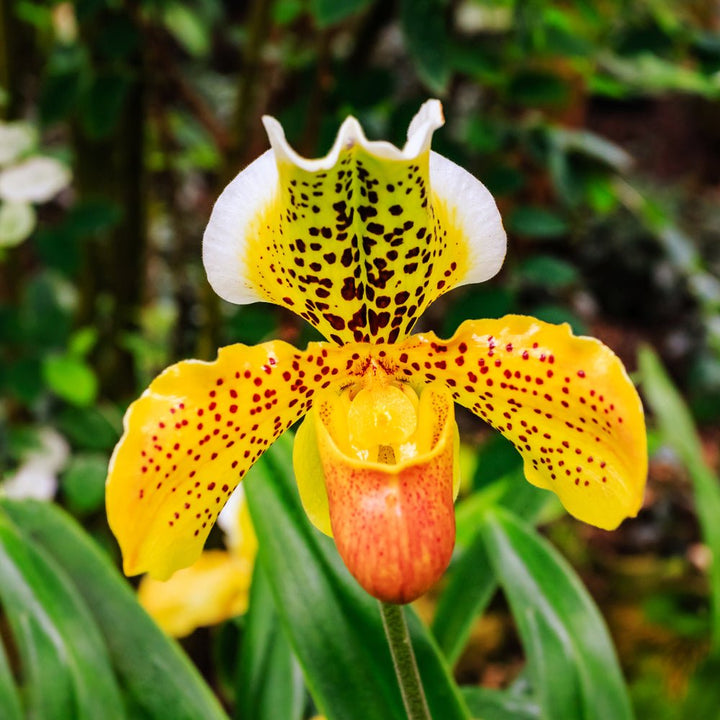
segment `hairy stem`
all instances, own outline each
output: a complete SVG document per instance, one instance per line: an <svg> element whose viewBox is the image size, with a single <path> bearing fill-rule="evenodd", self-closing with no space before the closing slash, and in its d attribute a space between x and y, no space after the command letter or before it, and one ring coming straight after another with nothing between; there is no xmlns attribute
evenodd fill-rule
<svg viewBox="0 0 720 720"><path fill-rule="evenodd" d="M392 603L379 602L380 609L383 625L390 649L408 720L431 720L430 714L412 646L405 615L402 607Z"/></svg>

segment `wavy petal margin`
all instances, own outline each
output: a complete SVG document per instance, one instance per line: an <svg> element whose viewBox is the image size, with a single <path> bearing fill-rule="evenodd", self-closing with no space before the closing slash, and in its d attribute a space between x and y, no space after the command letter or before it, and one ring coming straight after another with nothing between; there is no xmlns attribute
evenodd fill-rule
<svg viewBox="0 0 720 720"><path fill-rule="evenodd" d="M642 403L619 358L607 347L594 338L573 336L568 325L551 325L531 317L509 316L496 320L466 321L449 341L442 341L432 334L417 335L394 347L385 362L397 373L415 382L442 383L452 392L453 398L505 435L523 456L526 479L533 484L555 492L571 515L604 529L615 529L623 519L636 515L641 507L647 472L647 444Z"/></svg>
<svg viewBox="0 0 720 720"><path fill-rule="evenodd" d="M357 119L350 117L342 125L332 149L323 159L303 159L290 147L277 120L264 118L272 148L232 180L216 203L204 236L203 257L210 283L218 294L234 304L263 300L291 308L336 344L351 342L393 343L407 335L424 309L440 295L459 285L488 279L499 270L505 255L506 237L495 202L485 187L462 168L429 150L433 131L444 123L440 102L432 99L424 104L410 125L407 142L402 150L384 141L367 140Z"/></svg>
<svg viewBox="0 0 720 720"><path fill-rule="evenodd" d="M205 540L222 507L249 468L278 436L311 409L314 394L344 380L352 362L346 350L313 343L304 353L283 342L275 341L252 347L237 344L221 349L215 362L184 361L165 370L126 412L124 434L111 457L106 492L108 522L120 545L123 555L125 573L131 575L147 572L158 579L166 579L176 570L192 564L200 555Z"/></svg>

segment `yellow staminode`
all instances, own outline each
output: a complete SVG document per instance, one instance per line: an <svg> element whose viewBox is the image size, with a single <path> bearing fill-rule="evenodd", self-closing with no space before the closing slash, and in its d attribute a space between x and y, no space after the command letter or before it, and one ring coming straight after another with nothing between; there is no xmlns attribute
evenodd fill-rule
<svg viewBox="0 0 720 720"><path fill-rule="evenodd" d="M428 101L411 123L405 148L366 139L356 119L347 119L329 155L317 160L302 159L289 146L277 121L264 119L272 147L233 180L217 201L204 237L203 258L211 285L230 302L271 301L292 309L313 324L329 340L300 351L280 341L249 347L237 344L221 350L215 363L186 361L167 369L127 411L124 435L112 458L107 491L108 519L122 547L126 573L149 572L161 578L196 560L219 510L250 467L282 432L306 415L296 435L294 462L301 498L310 519L321 531L334 536L343 559L365 588L382 599L406 602L421 593L445 570L454 542L453 502L457 487L457 436L452 403L459 402L505 435L523 456L528 481L556 492L568 510L581 519L607 529L639 512L648 464L641 401L616 355L595 339L574 337L568 328L520 316L464 322L450 341L410 333L417 318L435 298L461 284L486 280L500 270L507 242L497 208L487 189L466 171L430 150L431 133L444 123L439 101Z"/></svg>

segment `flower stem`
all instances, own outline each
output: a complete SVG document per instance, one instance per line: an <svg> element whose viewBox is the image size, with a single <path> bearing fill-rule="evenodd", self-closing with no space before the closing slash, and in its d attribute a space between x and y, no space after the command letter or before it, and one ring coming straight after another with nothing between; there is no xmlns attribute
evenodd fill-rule
<svg viewBox="0 0 720 720"><path fill-rule="evenodd" d="M407 624L402 606L390 603L378 602L385 632L387 638L408 720L432 720L425 696L410 638Z"/></svg>

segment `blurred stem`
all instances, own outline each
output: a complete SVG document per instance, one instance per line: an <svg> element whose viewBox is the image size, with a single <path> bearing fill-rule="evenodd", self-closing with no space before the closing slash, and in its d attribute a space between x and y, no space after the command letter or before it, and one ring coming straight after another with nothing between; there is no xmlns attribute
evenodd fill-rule
<svg viewBox="0 0 720 720"><path fill-rule="evenodd" d="M320 132L327 90L332 80L330 69L330 37L328 32L320 31L317 41L317 54L316 77L309 100L305 126L299 145L299 152L308 157L316 157L318 139Z"/></svg>
<svg viewBox="0 0 720 720"><path fill-rule="evenodd" d="M231 136L231 146L227 158L224 181L228 182L245 162L246 147L249 131L249 123L255 121L256 115L254 111L259 87L263 79L262 66L262 52L270 30L274 0L255 0L250 7L246 23L247 33L242 60L242 71L239 76Z"/></svg>
<svg viewBox="0 0 720 720"><path fill-rule="evenodd" d="M262 51L271 27L272 11L275 0L255 0L251 3L246 23L247 32L242 61L242 69L239 75L233 121L227 141L228 147L225 153L226 162L219 175L221 186L227 184L248 161L247 148L250 122L255 122L258 90L263 81L262 64ZM219 298L205 282L202 294L202 302L205 315L203 327L197 343L197 356L202 357L214 357L220 340L221 318Z"/></svg>
<svg viewBox="0 0 720 720"><path fill-rule="evenodd" d="M430 714L412 646L403 608L399 605L380 601L379 606L385 632L387 638L408 720L432 720Z"/></svg>
<svg viewBox="0 0 720 720"><path fill-rule="evenodd" d="M12 0L0 0L0 88L7 94L5 104L0 103L0 118L9 119L13 117L13 106L16 102L14 86L17 75L13 66L16 56L14 50L15 46L14 41L15 34L13 26L14 20L12 9Z"/></svg>
<svg viewBox="0 0 720 720"><path fill-rule="evenodd" d="M75 183L82 201L98 201L119 210L119 220L87 245L82 276L83 296L78 320L80 324L97 324L101 335L95 362L103 393L112 399L122 399L136 392L133 356L124 344L125 335L137 330L137 319L144 286L146 245L146 219L144 158L146 105L145 88L144 56L141 45L121 59L130 81L123 104L112 129L101 134L91 131L80 121L75 123L73 136L76 155ZM94 22L83 27L83 40L95 51L98 47L104 20L110 16L110 10L100 12ZM129 17L140 27L137 7L128 0L125 6ZM105 69L103 61L97 57L95 68L99 73Z"/></svg>
<svg viewBox="0 0 720 720"><path fill-rule="evenodd" d="M5 94L5 98L0 98L0 120L15 120L19 114L19 95L17 90L20 77L18 61L23 55L17 51L21 45L20 40L27 35L13 11L13 0L0 0L0 92ZM12 249L6 254L5 258L0 264L0 299L10 304L17 304L23 274L20 259L20 249ZM25 63L30 59L26 55Z"/></svg>

